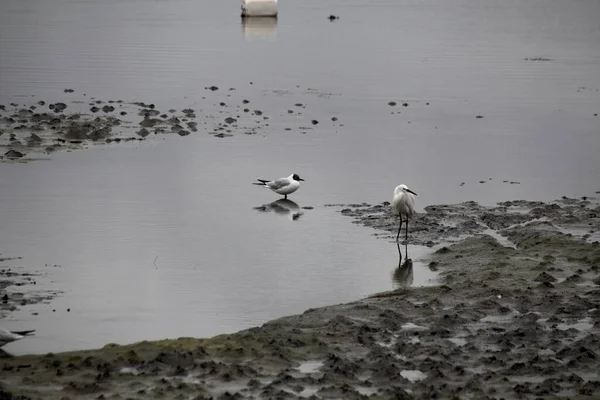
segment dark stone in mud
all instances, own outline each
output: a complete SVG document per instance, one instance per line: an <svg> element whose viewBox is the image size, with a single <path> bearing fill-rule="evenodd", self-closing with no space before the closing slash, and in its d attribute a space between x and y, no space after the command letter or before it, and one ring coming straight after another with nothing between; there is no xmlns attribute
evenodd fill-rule
<svg viewBox="0 0 600 400"><path fill-rule="evenodd" d="M478 115L477 114L476 119L480 119L484 117L482 115Z"/></svg>
<svg viewBox="0 0 600 400"><path fill-rule="evenodd" d="M149 109L143 109L139 111L138 115L143 116L144 118L155 117L153 116L157 116L161 113L157 110Z"/></svg>
<svg viewBox="0 0 600 400"><path fill-rule="evenodd" d="M144 138L150 134L150 133L146 128L142 128L136 132L137 134L138 135Z"/></svg>
<svg viewBox="0 0 600 400"><path fill-rule="evenodd" d="M183 129L176 132L181 136L186 136L191 134L191 132Z"/></svg>
<svg viewBox="0 0 600 400"><path fill-rule="evenodd" d="M337 117L333 117L330 119L334 122L338 121L338 118Z"/></svg>
<svg viewBox="0 0 600 400"><path fill-rule="evenodd" d="M403 107L407 107L410 105L406 102L405 102L403 103L402 104Z"/></svg>
<svg viewBox="0 0 600 400"><path fill-rule="evenodd" d="M317 120L313 120L310 122L314 125L316 125L320 122Z"/></svg>
<svg viewBox="0 0 600 400"><path fill-rule="evenodd" d="M219 89L218 87L213 85L214 86L207 87L206 89L213 91L215 91Z"/></svg>
<svg viewBox="0 0 600 400"><path fill-rule="evenodd" d="M56 113L60 113L66 109L67 107L68 106L64 103L59 102L57 103L48 105L50 106L48 107Z"/></svg>
<svg viewBox="0 0 600 400"><path fill-rule="evenodd" d="M224 121L228 124L232 124L237 121L236 119L231 117L226 117Z"/></svg>
<svg viewBox="0 0 600 400"><path fill-rule="evenodd" d="M262 115L264 113L260 110L254 110L254 114L258 116Z"/></svg>
<svg viewBox="0 0 600 400"><path fill-rule="evenodd" d="M97 113L100 109L98 107L94 106L90 108L90 111L93 113Z"/></svg>
<svg viewBox="0 0 600 400"><path fill-rule="evenodd" d="M331 22L336 21L334 20L339 20L339 16L338 16L331 14L328 18Z"/></svg>
<svg viewBox="0 0 600 400"><path fill-rule="evenodd" d="M395 106L398 104L396 103L397 102L392 101L388 102L388 105L391 106Z"/></svg>
<svg viewBox="0 0 600 400"><path fill-rule="evenodd" d="M25 156L25 154L15 150L10 150L4 154L5 157L9 159L17 159L21 158Z"/></svg>
<svg viewBox="0 0 600 400"><path fill-rule="evenodd" d="M538 277L534 279L535 281L544 283L549 282L556 282L557 280L555 277L545 272L542 272Z"/></svg>
<svg viewBox="0 0 600 400"><path fill-rule="evenodd" d="M106 105L102 107L102 111L106 113L112 112L116 109L112 106Z"/></svg>
<svg viewBox="0 0 600 400"><path fill-rule="evenodd" d="M27 146L31 147L40 145L43 141L43 139L39 136L34 133L32 133L27 139L26 137Z"/></svg>
<svg viewBox="0 0 600 400"><path fill-rule="evenodd" d="M181 132L179 131L183 130L183 127L181 125L177 124L176 124L171 127L171 131L176 133Z"/></svg>
<svg viewBox="0 0 600 400"><path fill-rule="evenodd" d="M5 105L0 105L0 110L5 111L6 109Z"/></svg>
<svg viewBox="0 0 600 400"><path fill-rule="evenodd" d="M63 90L65 91L63 92L68 93L73 93L74 91L73 89L67 88Z"/></svg>
<svg viewBox="0 0 600 400"><path fill-rule="evenodd" d="M159 119L151 118L145 118L138 124L141 126L145 128L148 128L153 127L158 124L162 123L163 122Z"/></svg>
<svg viewBox="0 0 600 400"><path fill-rule="evenodd" d="M87 134L91 129L91 125L87 124L83 125L77 124L72 124L68 129L64 136L67 139L85 139L87 138Z"/></svg>

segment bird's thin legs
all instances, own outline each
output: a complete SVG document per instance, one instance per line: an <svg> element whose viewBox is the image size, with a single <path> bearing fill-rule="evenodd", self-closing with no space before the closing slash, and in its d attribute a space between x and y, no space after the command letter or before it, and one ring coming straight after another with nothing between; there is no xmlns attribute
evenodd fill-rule
<svg viewBox="0 0 600 400"><path fill-rule="evenodd" d="M400 215L400 222L397 235L396 241L398 242L401 229L402 223L402 218Z"/></svg>
<svg viewBox="0 0 600 400"><path fill-rule="evenodd" d="M287 199L287 195L284 195L284 199Z"/></svg>
<svg viewBox="0 0 600 400"><path fill-rule="evenodd" d="M397 247L399 255L399 262L398 267L400 267L402 262L402 257L401 248L399 242L397 242Z"/></svg>
<svg viewBox="0 0 600 400"><path fill-rule="evenodd" d="M408 218L407 218L406 222L406 226L405 230L406 228L405 238L406 244L408 240Z"/></svg>

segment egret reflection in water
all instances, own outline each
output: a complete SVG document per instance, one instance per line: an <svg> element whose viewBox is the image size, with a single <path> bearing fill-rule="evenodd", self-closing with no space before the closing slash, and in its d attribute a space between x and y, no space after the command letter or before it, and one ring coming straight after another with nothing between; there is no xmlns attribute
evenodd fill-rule
<svg viewBox="0 0 600 400"><path fill-rule="evenodd" d="M255 208L256 210L264 212L273 212L280 215L290 215L292 220L297 220L303 214L300 210L299 205L295 202L291 200L287 199L280 199L268 204L256 207Z"/></svg>
<svg viewBox="0 0 600 400"><path fill-rule="evenodd" d="M247 40L276 40L277 36L277 18L271 17L247 17L242 19L242 27L245 39Z"/></svg>
<svg viewBox="0 0 600 400"><path fill-rule="evenodd" d="M396 242L399 256L398 265L394 270L392 276L392 282L394 288L408 287L412 285L414 280L413 269L413 264L412 260L408 256L407 248L407 244L405 244L405 255L404 262L402 262L402 256L400 244Z"/></svg>

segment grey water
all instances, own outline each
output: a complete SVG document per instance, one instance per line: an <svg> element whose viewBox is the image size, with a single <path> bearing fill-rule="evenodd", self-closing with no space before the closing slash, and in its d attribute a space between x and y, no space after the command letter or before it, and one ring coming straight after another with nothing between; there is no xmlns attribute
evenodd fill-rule
<svg viewBox="0 0 600 400"><path fill-rule="evenodd" d="M279 20L240 22L238 1L84 0L6 0L0 15L0 104L98 99L152 102L160 109L192 107L209 118L224 118L215 103L239 103L245 97L272 119L253 136L234 131L232 137L218 139L201 130L187 137L156 137L136 145L100 145L25 164L0 164L0 254L24 258L6 264L43 273L36 288L64 292L49 304L26 306L0 323L12 329L38 329L36 336L5 347L13 353L59 351L169 337L206 336L239 330L309 308L350 301L397 286L394 276L399 261L395 244L379 239L328 205L389 201L394 187L402 182L418 193L417 206L473 200L486 204L515 199L548 200L589 195L599 190L600 112L600 26L597 22L600 6L596 1L567 2L555 0L503 1L280 1ZM307 181L290 198L299 208L255 210L278 199L274 193L249 184L256 178L275 178L296 172ZM428 249L408 246L413 265L413 285L433 284L434 275L425 267ZM287 114L297 102L305 105L301 113ZM220 87L215 93L204 89L212 84ZM329 14L341 17L330 23Z"/></svg>

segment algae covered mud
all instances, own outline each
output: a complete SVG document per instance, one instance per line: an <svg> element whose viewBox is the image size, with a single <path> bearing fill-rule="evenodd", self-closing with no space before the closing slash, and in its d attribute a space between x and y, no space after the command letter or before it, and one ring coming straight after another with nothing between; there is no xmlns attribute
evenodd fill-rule
<svg viewBox="0 0 600 400"><path fill-rule="evenodd" d="M208 339L183 338L123 346L107 345L103 349L67 353L24 356L2 359L2 395L7 398L136 398L248 399L253 398L375 399L408 398L586 398L600 395L600 262L600 206L597 198L563 199L549 203L520 201L504 202L495 207L483 207L474 202L429 207L412 222L412 241L434 246L435 251L428 267L440 271L440 285L426 288L401 288L347 304L308 310L302 314L278 319L256 328ZM353 218L357 223L373 227L384 238L394 235L395 221L386 204L342 206L342 213Z"/></svg>

